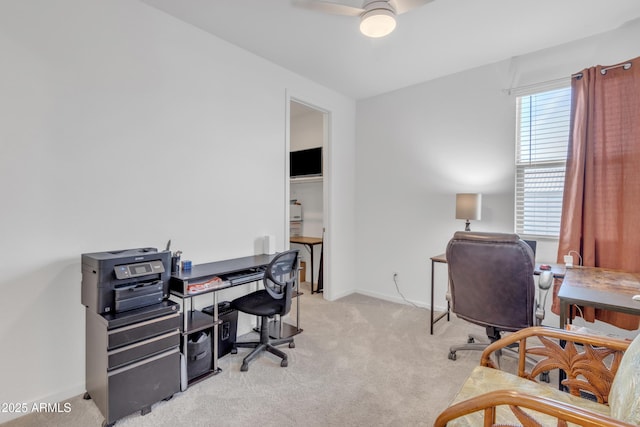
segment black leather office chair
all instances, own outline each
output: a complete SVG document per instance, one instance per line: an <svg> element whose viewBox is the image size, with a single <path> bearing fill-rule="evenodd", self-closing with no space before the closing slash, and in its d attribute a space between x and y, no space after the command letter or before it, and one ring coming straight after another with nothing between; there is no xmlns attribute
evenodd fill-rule
<svg viewBox="0 0 640 427"><path fill-rule="evenodd" d="M500 339L502 332L511 332L541 323L544 316L544 303L546 299L546 293L552 281L548 271L539 282L540 288L539 303L536 303L534 273L534 257L532 248L515 234L470 232L456 232L448 244L446 251L449 273L449 281L452 310L458 317L475 324L485 327L488 340L470 334L466 344L450 347L449 359L455 360L457 350L483 350L489 343Z"/></svg>
<svg viewBox="0 0 640 427"><path fill-rule="evenodd" d="M237 353L237 347L255 348L252 352L244 358L240 371L247 371L249 363L263 351L267 351L281 358L281 366L285 368L288 364L287 355L274 346L288 343L290 348L295 348L293 337L271 339L269 335L269 318L277 315L284 316L290 311L292 295L297 283L298 265L298 250L290 250L279 254L275 257L265 271L263 282L265 288L236 299L231 302L231 307L239 311L261 317L260 340L253 342L236 342L231 353Z"/></svg>

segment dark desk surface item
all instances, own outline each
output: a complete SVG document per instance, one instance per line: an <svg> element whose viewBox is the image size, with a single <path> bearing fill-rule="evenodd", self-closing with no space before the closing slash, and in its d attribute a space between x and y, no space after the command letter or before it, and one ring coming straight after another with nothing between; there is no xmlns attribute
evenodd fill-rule
<svg viewBox="0 0 640 427"><path fill-rule="evenodd" d="M430 333L433 335L434 324L446 316L448 322L450 319L450 303L447 299L447 307L446 311L435 317L434 312L434 271L435 263L447 263L446 254L443 253L430 258L432 266L431 273L431 295L430 318ZM554 277L559 278L563 278L565 275L566 267L562 264L545 263L551 267L551 271ZM534 275L539 275L543 271L540 267L543 263L537 263L534 270Z"/></svg>
<svg viewBox="0 0 640 427"><path fill-rule="evenodd" d="M558 293L558 297L560 301L560 328L565 328L569 314L568 309L573 304L631 314L640 315L640 302L632 299L634 295L640 294L640 273L633 273L594 267L574 267L566 269L563 282Z"/></svg>

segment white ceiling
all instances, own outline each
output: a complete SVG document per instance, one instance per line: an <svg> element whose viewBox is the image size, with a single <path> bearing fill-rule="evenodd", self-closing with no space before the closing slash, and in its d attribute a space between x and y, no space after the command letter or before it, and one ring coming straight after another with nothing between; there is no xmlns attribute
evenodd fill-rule
<svg viewBox="0 0 640 427"><path fill-rule="evenodd" d="M517 56L611 30L640 17L640 0L437 0L398 16L397 30L383 39L369 39L358 32L359 18L327 14L295 6L292 0L141 0L178 18L294 72L353 98L362 99L453 73ZM359 6L363 0L342 0L343 3Z"/></svg>

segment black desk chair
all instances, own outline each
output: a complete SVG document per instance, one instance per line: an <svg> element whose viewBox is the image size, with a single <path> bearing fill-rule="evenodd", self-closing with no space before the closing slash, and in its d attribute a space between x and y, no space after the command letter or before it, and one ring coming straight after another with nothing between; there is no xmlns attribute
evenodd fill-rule
<svg viewBox="0 0 640 427"><path fill-rule="evenodd" d="M247 371L249 363L263 351L267 351L281 358L280 366L284 367L288 366L287 355L274 346L288 343L290 348L295 348L293 337L271 339L269 335L269 318L277 315L282 316L286 315L291 307L292 294L297 282L298 266L298 250L290 250L279 254L275 257L265 271L264 280L264 288L231 301L231 307L239 311L261 317L260 340L255 342L241 342L235 343L232 353L237 353L237 347L255 348L252 352L244 358L240 371Z"/></svg>
<svg viewBox="0 0 640 427"><path fill-rule="evenodd" d="M470 335L467 344L450 347L449 359L456 360L456 351L461 350L483 350L490 343L500 339L502 332L511 332L535 325L540 325L544 317L544 302L553 277L549 271L539 282L540 295L536 302L536 288L534 280L534 252L530 244L525 243L517 234L466 232L456 232L447 247L446 256L448 262L452 310L457 316L469 322L485 327L487 338Z"/></svg>

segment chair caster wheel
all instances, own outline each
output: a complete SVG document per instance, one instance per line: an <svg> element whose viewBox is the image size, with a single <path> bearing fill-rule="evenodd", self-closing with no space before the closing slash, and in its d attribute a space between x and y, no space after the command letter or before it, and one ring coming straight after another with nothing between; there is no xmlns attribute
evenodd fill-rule
<svg viewBox="0 0 640 427"><path fill-rule="evenodd" d="M90 394L87 392L85 392L83 396L83 399L86 400L90 400L91 398Z"/></svg>
<svg viewBox="0 0 640 427"><path fill-rule="evenodd" d="M292 342L288 344L289 348L295 348L295 344L296 343Z"/></svg>
<svg viewBox="0 0 640 427"><path fill-rule="evenodd" d="M288 361L285 359L284 358L281 362L281 367L287 367L288 365Z"/></svg>
<svg viewBox="0 0 640 427"><path fill-rule="evenodd" d="M475 339L472 337L468 337L467 342L467 343L471 344L475 342Z"/></svg>
<svg viewBox="0 0 640 427"><path fill-rule="evenodd" d="M241 371L244 372L248 371L248 365L247 363L243 363L241 367Z"/></svg>
<svg viewBox="0 0 640 427"><path fill-rule="evenodd" d="M237 354L237 348L232 348L230 352L232 354Z"/></svg>
<svg viewBox="0 0 640 427"><path fill-rule="evenodd" d="M550 382L550 378L548 370L547 372L542 372L540 375L540 380L543 382L549 383Z"/></svg>
<svg viewBox="0 0 640 427"><path fill-rule="evenodd" d="M454 352L450 352L448 356L449 359L455 361L457 358L456 353Z"/></svg>

